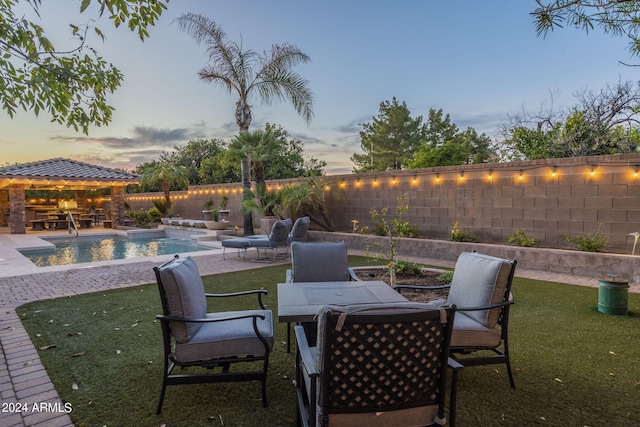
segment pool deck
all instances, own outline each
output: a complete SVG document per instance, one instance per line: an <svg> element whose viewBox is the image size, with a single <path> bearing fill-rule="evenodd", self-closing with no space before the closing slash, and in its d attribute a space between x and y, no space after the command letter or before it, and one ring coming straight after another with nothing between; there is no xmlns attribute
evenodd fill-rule
<svg viewBox="0 0 640 427"><path fill-rule="evenodd" d="M129 287L155 282L153 267L171 259L172 255L66 266L37 268L17 252L16 247L43 244L36 233L22 235L0 234L0 404L27 404L28 412L3 412L0 407L0 425L4 427L19 426L73 426L67 413L55 411L32 411L33 404L47 403L64 407L33 345L16 312L16 308L24 304L35 301ZM205 275L259 268L270 265L243 262L241 257L228 256L225 262L220 251L191 252L201 274ZM515 276L597 288L597 279L558 274L521 269L519 265ZM453 263L432 259L409 259L409 261L444 267L453 267ZM640 286L632 286L630 292L640 292ZM350 251L350 254L365 255L360 251ZM288 265L290 259L275 262ZM53 236L52 232L46 232L46 236ZM80 234L96 234L89 231Z"/></svg>

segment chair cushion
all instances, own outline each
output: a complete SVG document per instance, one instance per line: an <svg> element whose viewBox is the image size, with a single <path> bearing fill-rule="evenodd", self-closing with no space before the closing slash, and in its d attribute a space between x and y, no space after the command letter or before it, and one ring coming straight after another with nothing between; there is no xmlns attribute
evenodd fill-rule
<svg viewBox="0 0 640 427"><path fill-rule="evenodd" d="M290 218L289 220L279 220L275 222L270 233L267 237L252 237L248 239L251 247L262 248L273 248L286 245L291 222Z"/></svg>
<svg viewBox="0 0 640 427"><path fill-rule="evenodd" d="M207 303L202 280L195 262L189 257L175 259L159 268L160 277L166 294L170 315L191 318L204 318L207 313ZM172 322L172 333L176 341L180 343L189 341L193 335L197 333L201 325L200 323Z"/></svg>
<svg viewBox="0 0 640 427"><path fill-rule="evenodd" d="M232 248L245 249L250 247L250 243L248 239L246 238L234 238L230 239L226 239L221 241L222 246Z"/></svg>
<svg viewBox="0 0 640 427"><path fill-rule="evenodd" d="M456 263L449 293L447 298L450 303L456 305L459 310L465 307L474 307L497 303L503 301L505 291L511 268L511 263L503 259L476 253L465 252L460 255ZM499 316L500 308L489 310L469 311L464 313L469 317L492 329L496 326Z"/></svg>
<svg viewBox="0 0 640 427"><path fill-rule="evenodd" d="M457 312L454 318L451 342L450 346L453 348L494 348L499 346L501 341L501 331L494 327L488 327L480 323L468 316L469 312Z"/></svg>
<svg viewBox="0 0 640 427"><path fill-rule="evenodd" d="M176 343L174 350L174 356L179 362L184 363L210 360L224 357L250 355L265 355L264 345L256 335L254 331L252 317L233 320L207 323L203 323L199 330L194 334L188 342ZM207 318L216 318L255 313L265 315L265 320L257 319L258 329L268 343L269 350L273 349L274 334L273 316L271 310L250 310L243 311L212 313L206 315Z"/></svg>
<svg viewBox="0 0 640 427"><path fill-rule="evenodd" d="M289 242L300 241L305 241L306 237L310 223L310 217L306 216L297 219L293 225L289 237Z"/></svg>
<svg viewBox="0 0 640 427"><path fill-rule="evenodd" d="M350 276L348 267L347 246L345 242L313 242L309 243L293 242L291 246L292 268L293 282L317 282L346 281L350 280Z"/></svg>

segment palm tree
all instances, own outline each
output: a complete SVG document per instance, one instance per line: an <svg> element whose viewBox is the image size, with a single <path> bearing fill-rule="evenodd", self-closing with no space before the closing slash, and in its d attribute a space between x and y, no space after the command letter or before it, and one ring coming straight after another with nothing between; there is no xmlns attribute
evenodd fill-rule
<svg viewBox="0 0 640 427"><path fill-rule="evenodd" d="M214 21L202 15L189 13L175 19L181 31L191 34L197 43L206 45L210 63L198 73L200 79L216 83L231 93L235 93L239 96L236 105L235 117L240 133L248 132L252 117L249 95L256 94L264 104L269 104L274 100L289 101L300 115L308 122L313 118L313 95L308 86L308 81L291 70L296 64L309 62L310 58L296 47L288 44L273 45L270 51L260 54L252 50L243 50L242 45L226 39L226 35ZM251 184L250 167L250 159L244 158L241 162L242 185L245 193L250 190ZM252 214L244 214L244 235L253 234Z"/></svg>
<svg viewBox="0 0 640 427"><path fill-rule="evenodd" d="M157 162L145 169L140 176L140 180L143 185L148 184L152 185L157 183L161 184L165 199L166 212L171 208L170 191L171 186L181 186L188 187L189 183L188 176L188 170L182 166L178 166L165 162Z"/></svg>
<svg viewBox="0 0 640 427"><path fill-rule="evenodd" d="M329 217L325 196L325 187L331 186L332 181L322 177L307 177L298 184L287 187L283 190L281 204L282 208L293 220L303 216L309 216L310 220L317 225L328 231L335 231ZM335 197L340 197L340 194L336 194Z"/></svg>
<svg viewBox="0 0 640 427"><path fill-rule="evenodd" d="M264 162L270 158L278 148L274 137L271 131L258 130L251 132L243 132L236 136L229 147L232 158L238 160L249 159L257 186L266 183L265 177Z"/></svg>

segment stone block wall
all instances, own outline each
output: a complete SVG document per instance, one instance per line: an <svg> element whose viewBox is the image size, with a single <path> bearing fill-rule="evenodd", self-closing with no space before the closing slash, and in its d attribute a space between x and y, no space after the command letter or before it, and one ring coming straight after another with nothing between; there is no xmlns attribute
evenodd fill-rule
<svg viewBox="0 0 640 427"><path fill-rule="evenodd" d="M404 218L418 228L421 237L445 240L456 221L462 229L484 242L502 243L517 230L521 230L541 246L560 248L574 247L566 239L567 235L575 237L600 230L608 239L607 250L630 254L634 238L628 234L640 230L640 154L598 156L475 165L469 165L330 176L330 189L325 193L331 220L336 230L350 232L353 227L352 220L357 220L359 225L373 227L369 212L371 208L389 206L391 219L398 198L405 192L408 196L409 210ZM241 199L241 185L237 183L212 186L194 186L183 192L172 192L175 209L181 216L199 220L205 201L212 196L218 201L220 192L227 192L232 223L242 225L242 218L239 210ZM153 207L151 199L163 197L157 194L128 195L127 200L133 209ZM273 187L284 186L294 180L269 181Z"/></svg>

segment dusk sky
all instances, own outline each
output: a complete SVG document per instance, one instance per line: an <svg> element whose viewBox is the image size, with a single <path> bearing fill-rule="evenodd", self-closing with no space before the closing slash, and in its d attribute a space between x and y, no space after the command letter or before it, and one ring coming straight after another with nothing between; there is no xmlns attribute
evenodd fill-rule
<svg viewBox="0 0 640 427"><path fill-rule="evenodd" d="M198 138L221 138L229 142L237 132L234 116L236 97L216 85L198 80L197 72L208 63L204 47L197 45L190 35L180 32L173 20L184 12L200 13L216 21L232 41L242 41L243 48L263 52L274 44L291 43L310 56L312 62L295 68L309 83L315 97L314 118L308 126L290 104L263 105L258 98L251 99L253 118L251 129L263 128L266 122L280 125L303 142L305 156L327 161L327 174L346 173L352 171L351 155L361 152L358 132L378 114L380 102L395 98L406 103L413 117L428 115L429 108L442 109L461 130L471 127L494 138L501 123L524 108L535 112L552 91L559 93L558 108L575 105L574 94L585 87L597 91L618 81L637 80L638 69L618 64L640 62L630 56L627 39L611 37L597 29L589 33L569 28L555 30L545 38L537 36L531 13L537 5L534 0L458 0L442 2L420 0L280 1L236 0L170 1L168 9L143 43L126 28L115 29L107 19L98 19L97 26L107 35L104 43L95 38L89 43L126 75L124 83L109 101L116 109L110 126L90 129L89 136L50 122L50 115L20 111L13 119L0 110L0 165L62 157L112 167L134 169L136 164L157 159L160 153ZM69 23L84 24L97 14L78 14L78 1L49 0L42 3L40 22L52 40L64 46L69 40Z"/></svg>

